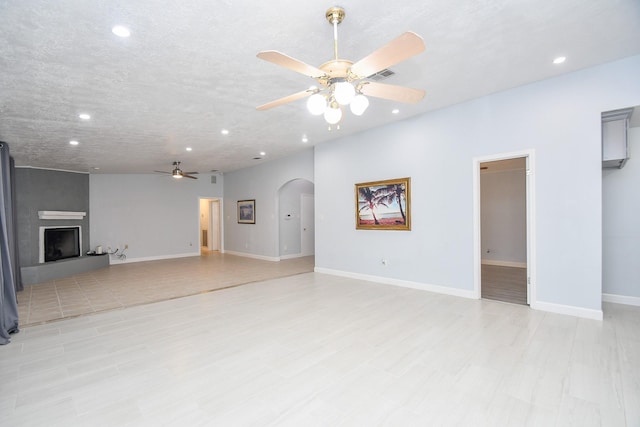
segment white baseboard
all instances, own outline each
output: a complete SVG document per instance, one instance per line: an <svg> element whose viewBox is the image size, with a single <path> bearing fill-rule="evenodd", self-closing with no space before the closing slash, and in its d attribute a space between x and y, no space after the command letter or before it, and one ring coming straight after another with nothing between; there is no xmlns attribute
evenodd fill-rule
<svg viewBox="0 0 640 427"><path fill-rule="evenodd" d="M484 259L480 262L485 265L491 265L498 266L511 267L526 268L527 266L526 262L505 261L499 260L494 260Z"/></svg>
<svg viewBox="0 0 640 427"><path fill-rule="evenodd" d="M227 254L246 257L256 259L275 262L280 261L281 257L272 257L241 252L240 252L225 250L224 254Z"/></svg>
<svg viewBox="0 0 640 427"><path fill-rule="evenodd" d="M278 258L281 260L290 259L300 258L302 257L313 256L313 255L294 254L293 254L290 254L286 255L282 255Z"/></svg>
<svg viewBox="0 0 640 427"><path fill-rule="evenodd" d="M532 309L560 314L589 319L603 321L603 311L599 310L589 309L580 307L563 305L559 304L538 301L530 305Z"/></svg>
<svg viewBox="0 0 640 427"><path fill-rule="evenodd" d="M110 255L110 265L130 263L149 261L162 260L196 256L200 256L200 252L193 252L191 253L187 253L167 255L146 257L132 258L127 257L127 258L123 260L114 255Z"/></svg>
<svg viewBox="0 0 640 427"><path fill-rule="evenodd" d="M378 283L404 287L432 292L473 299L477 299L477 298L473 290L465 290L435 285L427 284L384 277L368 275L319 267L315 267L313 272L362 280Z"/></svg>
<svg viewBox="0 0 640 427"><path fill-rule="evenodd" d="M607 302L627 305L636 306L640 306L640 297L626 296L622 295L602 293L602 301Z"/></svg>

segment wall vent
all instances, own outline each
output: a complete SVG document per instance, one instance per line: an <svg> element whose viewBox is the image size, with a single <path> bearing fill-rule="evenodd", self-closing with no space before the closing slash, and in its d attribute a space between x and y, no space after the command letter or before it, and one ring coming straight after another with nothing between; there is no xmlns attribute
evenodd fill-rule
<svg viewBox="0 0 640 427"><path fill-rule="evenodd" d="M217 177L214 175L212 175L211 178L211 184L216 184L217 180Z"/></svg>

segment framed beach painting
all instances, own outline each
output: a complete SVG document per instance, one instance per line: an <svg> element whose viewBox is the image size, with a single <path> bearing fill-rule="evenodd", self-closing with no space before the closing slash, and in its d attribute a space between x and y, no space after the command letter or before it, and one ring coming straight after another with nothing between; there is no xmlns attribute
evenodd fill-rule
<svg viewBox="0 0 640 427"><path fill-rule="evenodd" d="M237 202L237 213L238 223L243 224L255 224L255 199L250 200L241 200Z"/></svg>
<svg viewBox="0 0 640 427"><path fill-rule="evenodd" d="M355 185L356 210L356 229L395 230L410 230L411 223L410 206L410 178L402 178L382 181L360 183Z"/></svg>

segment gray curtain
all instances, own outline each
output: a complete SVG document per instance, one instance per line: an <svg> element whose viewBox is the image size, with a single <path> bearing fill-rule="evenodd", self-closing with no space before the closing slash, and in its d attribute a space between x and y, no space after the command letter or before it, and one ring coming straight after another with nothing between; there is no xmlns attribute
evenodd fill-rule
<svg viewBox="0 0 640 427"><path fill-rule="evenodd" d="M17 245L17 240L15 236L15 208L14 204L15 186L12 177L14 168L7 143L0 142L0 288L0 345L9 343L11 334L19 332L16 291L23 287L19 276Z"/></svg>

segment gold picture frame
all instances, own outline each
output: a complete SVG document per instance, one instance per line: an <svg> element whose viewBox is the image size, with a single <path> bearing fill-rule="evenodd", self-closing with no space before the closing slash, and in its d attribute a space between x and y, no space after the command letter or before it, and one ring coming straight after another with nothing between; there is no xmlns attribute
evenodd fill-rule
<svg viewBox="0 0 640 427"><path fill-rule="evenodd" d="M355 184L356 214L356 229L379 230L400 230L407 231L411 230L410 195L410 177L378 181Z"/></svg>

